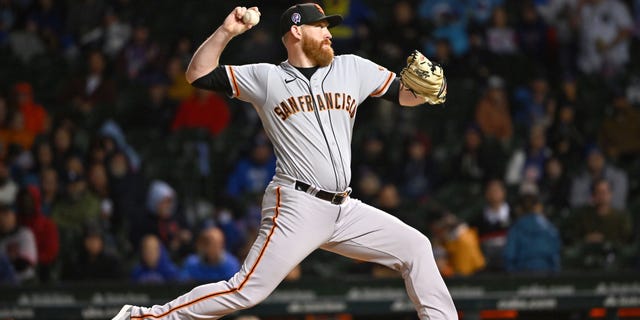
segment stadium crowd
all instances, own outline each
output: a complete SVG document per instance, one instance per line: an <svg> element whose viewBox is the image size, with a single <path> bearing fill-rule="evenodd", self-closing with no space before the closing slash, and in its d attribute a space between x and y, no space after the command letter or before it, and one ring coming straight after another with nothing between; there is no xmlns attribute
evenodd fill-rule
<svg viewBox="0 0 640 320"><path fill-rule="evenodd" d="M324 2L325 12L343 14L346 23L331 30L336 53L356 53L399 73L409 53L416 48L443 65L449 84L449 97L445 105L404 109L383 100L369 99L360 106L354 135L353 196L393 214L429 235L443 276L467 276L479 273L551 273L632 270L640 267L640 111L640 0L339 0ZM0 284L118 279L142 283L177 281L214 281L228 278L237 271L260 224L260 196L275 171L275 157L251 106L216 93L194 89L185 80L184 71L196 46L215 29L234 5L254 5L249 2L145 0L0 0ZM261 62L278 63L285 55L276 31L279 14L292 3L280 0L261 5L262 23L230 43L221 60L228 65ZM316 252L288 277L363 274L385 277L394 275L383 268Z"/></svg>

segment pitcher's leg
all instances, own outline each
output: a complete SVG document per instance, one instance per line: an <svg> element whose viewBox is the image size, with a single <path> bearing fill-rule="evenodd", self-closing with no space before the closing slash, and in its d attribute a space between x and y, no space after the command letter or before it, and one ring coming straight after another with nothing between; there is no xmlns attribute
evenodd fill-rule
<svg viewBox="0 0 640 320"><path fill-rule="evenodd" d="M327 240L332 232L336 215L319 212L302 201L298 191L279 187L267 192L263 205L263 219L258 236L251 249L240 271L229 280L198 286L189 292L166 304L154 306L150 308L132 307L131 319L218 319L227 314L253 306L263 300L273 291L286 275L310 253ZM312 212L301 212L299 208L307 210Z"/></svg>
<svg viewBox="0 0 640 320"><path fill-rule="evenodd" d="M415 307L421 320L453 320L458 319L457 312L449 292L437 268L433 254L430 242L423 234L394 217L380 210L352 198L343 208L337 229L329 242L320 248L356 259L378 263L399 271L404 279L407 292Z"/></svg>

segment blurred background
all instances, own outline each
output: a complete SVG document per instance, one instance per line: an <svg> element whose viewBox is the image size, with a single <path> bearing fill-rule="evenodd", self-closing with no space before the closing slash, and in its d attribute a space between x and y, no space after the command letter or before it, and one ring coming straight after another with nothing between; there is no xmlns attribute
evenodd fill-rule
<svg viewBox="0 0 640 320"><path fill-rule="evenodd" d="M335 53L354 53L399 73L414 48L443 65L448 81L448 99L444 105L404 108L376 98L360 104L353 141L353 196L393 214L430 237L440 272L453 287L452 292L464 319L629 319L640 316L639 309L617 309L640 306L640 218L640 0L324 0L326 14L342 14L346 21L332 30ZM183 76L195 48L214 31L234 6L260 6L262 22L230 43L221 58L222 64L278 63L287 58L277 33L279 15L294 2L127 0L0 0L0 297L0 318L56 318L55 312L71 309L63 318L106 318L115 304L163 302L198 283L226 279L238 270L260 224L260 203L263 190L275 171L275 158L252 105L217 94L192 88ZM384 290L369 292L391 306L383 311L348 305L345 310L284 304L282 313L264 311L263 319L332 319L414 319L398 274L385 268L316 251L290 274L283 286L325 290L306 298L316 302L319 294L351 296L358 285L398 287L389 297ZM478 300L492 290L512 298L524 290L524 301ZM531 294L561 296L555 303L526 300ZM561 314L527 314L527 310L559 310L568 310ZM581 292L593 300L560 302ZM352 291L339 284L353 278ZM290 299L304 299L304 294L290 294ZM96 299L95 289L107 291ZM508 312L483 313L483 309Z"/></svg>

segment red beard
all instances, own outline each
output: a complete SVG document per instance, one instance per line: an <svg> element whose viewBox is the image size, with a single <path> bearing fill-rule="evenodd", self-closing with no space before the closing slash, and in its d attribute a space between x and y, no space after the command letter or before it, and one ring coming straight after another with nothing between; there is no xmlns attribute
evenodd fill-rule
<svg viewBox="0 0 640 320"><path fill-rule="evenodd" d="M302 43L302 50L311 61L316 65L322 67L328 66L332 61L334 57L334 52L331 46L331 41L327 39L322 41L317 41L312 39L308 37L303 34Z"/></svg>

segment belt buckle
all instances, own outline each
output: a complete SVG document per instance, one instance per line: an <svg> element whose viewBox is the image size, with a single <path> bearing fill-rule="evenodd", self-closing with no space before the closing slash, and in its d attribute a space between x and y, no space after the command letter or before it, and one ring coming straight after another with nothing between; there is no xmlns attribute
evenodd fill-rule
<svg viewBox="0 0 640 320"><path fill-rule="evenodd" d="M331 203L337 205L341 205L348 197L352 191L352 189L351 188L347 188L344 192L336 193L332 196Z"/></svg>

